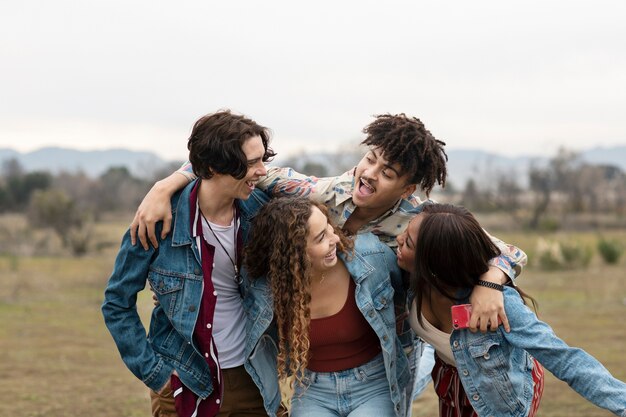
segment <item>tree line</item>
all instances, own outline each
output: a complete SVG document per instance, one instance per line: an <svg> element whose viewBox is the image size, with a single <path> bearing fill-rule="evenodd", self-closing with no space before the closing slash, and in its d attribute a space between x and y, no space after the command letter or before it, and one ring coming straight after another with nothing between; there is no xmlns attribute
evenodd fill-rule
<svg viewBox="0 0 626 417"><path fill-rule="evenodd" d="M463 205L475 212L503 212L510 216L515 224L533 230L556 230L568 216L580 214L612 216L623 228L626 216L626 173L617 166L584 163L576 153L562 149L547 164L530 166L526 179L513 172L491 171L487 168L478 178L469 179L463 187L449 183L444 190L438 190L435 198ZM134 177L126 167L112 167L94 179L81 172L62 172L55 174L45 171L27 172L16 159L2 161L0 173L0 213L21 213L26 215L30 228L49 228L58 235L63 244L76 254L85 253L91 236L91 226L106 212L132 213L156 179L163 178L181 165L177 161L160 169L151 179ZM358 162L361 152L355 149L327 156L324 160L314 160L304 155L285 160L280 164L310 175L327 176L348 170Z"/></svg>

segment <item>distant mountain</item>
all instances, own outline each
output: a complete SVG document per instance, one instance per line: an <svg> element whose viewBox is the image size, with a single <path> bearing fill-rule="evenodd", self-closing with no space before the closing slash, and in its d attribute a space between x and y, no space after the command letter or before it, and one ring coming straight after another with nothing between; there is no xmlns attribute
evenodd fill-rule
<svg viewBox="0 0 626 417"><path fill-rule="evenodd" d="M57 173L62 170L71 171L81 170L93 177L100 175L112 166L126 166L135 175L141 177L150 177L158 170L162 169L172 162L160 158L152 152L133 151L124 149L114 149L99 151L82 151L71 149L50 147L27 153L20 153L10 149L0 149L0 162L15 157L27 171L40 170L47 170L53 173ZM487 181L495 175L514 175L522 186L527 185L527 173L531 164L545 164L553 155L543 157L521 156L513 158L478 150L448 150L449 160L448 164L449 182L458 188L464 187L468 179L473 178L478 181ZM288 165L297 169L306 170L307 163L319 166L330 175L342 172L354 165L360 158L360 151L356 151L339 155L324 153L314 153L288 157L276 160L277 165ZM597 147L580 153L581 159L588 163L614 165L626 172L626 146L605 147Z"/></svg>
<svg viewBox="0 0 626 417"><path fill-rule="evenodd" d="M544 165L555 155L549 155L545 157L521 156L513 158L478 150L451 150L447 152L449 157L448 167L449 181L457 187L463 187L468 179L472 178L478 181L486 181L494 175L506 175L515 176L518 180L519 185L526 187L528 180L528 170L532 164ZM583 162L598 165L598 164L613 165L626 172L626 146L603 148L599 147L580 152L580 157Z"/></svg>
<svg viewBox="0 0 626 417"><path fill-rule="evenodd" d="M26 153L20 153L10 149L0 149L0 162L16 158L26 171L45 170L55 174L62 170L71 172L82 171L92 177L98 176L113 166L125 166L135 175L141 177L149 177L157 170L163 167L168 163L151 152L116 149L88 151L54 147L49 147Z"/></svg>

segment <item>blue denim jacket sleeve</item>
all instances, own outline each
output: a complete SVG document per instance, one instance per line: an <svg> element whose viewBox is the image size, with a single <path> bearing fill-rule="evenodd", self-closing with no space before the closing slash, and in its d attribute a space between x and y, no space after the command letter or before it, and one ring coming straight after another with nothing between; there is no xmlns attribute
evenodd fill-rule
<svg viewBox="0 0 626 417"><path fill-rule="evenodd" d="M541 364L558 378L567 383L577 392L589 401L620 416L626 416L626 384L612 376L608 370L598 361L582 349L571 347L556 335L550 326L539 320L535 314L525 305L517 292L511 288L505 288L505 310L511 326L511 333L503 332L504 336L511 345L525 350L535 357Z"/></svg>
<svg viewBox="0 0 626 417"><path fill-rule="evenodd" d="M154 390L158 390L164 386L172 372L172 367L165 362L153 349L146 336L146 331L139 317L136 306L137 294L145 287L151 262L158 252L152 247L146 252L140 244L131 245L129 231L127 231L123 239L121 247L117 256L113 272L106 287L102 311L106 325L110 332L126 365L136 377L143 381L147 386Z"/></svg>

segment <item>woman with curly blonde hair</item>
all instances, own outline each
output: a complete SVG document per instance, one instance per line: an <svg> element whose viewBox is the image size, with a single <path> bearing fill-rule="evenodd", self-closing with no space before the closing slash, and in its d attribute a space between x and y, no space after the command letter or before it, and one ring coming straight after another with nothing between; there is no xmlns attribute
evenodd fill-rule
<svg viewBox="0 0 626 417"><path fill-rule="evenodd" d="M275 361L279 380L293 374L294 382L291 416L313 415L318 416L403 416L406 412L404 387L409 381L408 362L396 334L393 298L394 286L401 292L401 276L392 251L372 234L360 234L352 241L330 223L324 207L305 198L280 198L272 201L260 210L253 221L245 254L245 263L249 284L245 302L249 316L248 339L254 350L252 355L257 360L262 357Z"/></svg>

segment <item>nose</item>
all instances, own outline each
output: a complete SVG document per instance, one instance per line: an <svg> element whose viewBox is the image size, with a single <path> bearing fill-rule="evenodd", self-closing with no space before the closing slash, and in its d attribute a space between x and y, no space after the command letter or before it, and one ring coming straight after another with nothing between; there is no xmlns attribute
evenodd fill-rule
<svg viewBox="0 0 626 417"><path fill-rule="evenodd" d="M403 232L403 233L397 236L396 239L397 242L399 246L403 246L404 245L405 235L406 232Z"/></svg>
<svg viewBox="0 0 626 417"><path fill-rule="evenodd" d="M376 168L372 167L366 167L363 172L361 176L369 180L375 180L377 176L376 171L377 171Z"/></svg>
<svg viewBox="0 0 626 417"><path fill-rule="evenodd" d="M267 174L267 168L263 162L261 162L256 172L257 175L262 176L266 176Z"/></svg>

